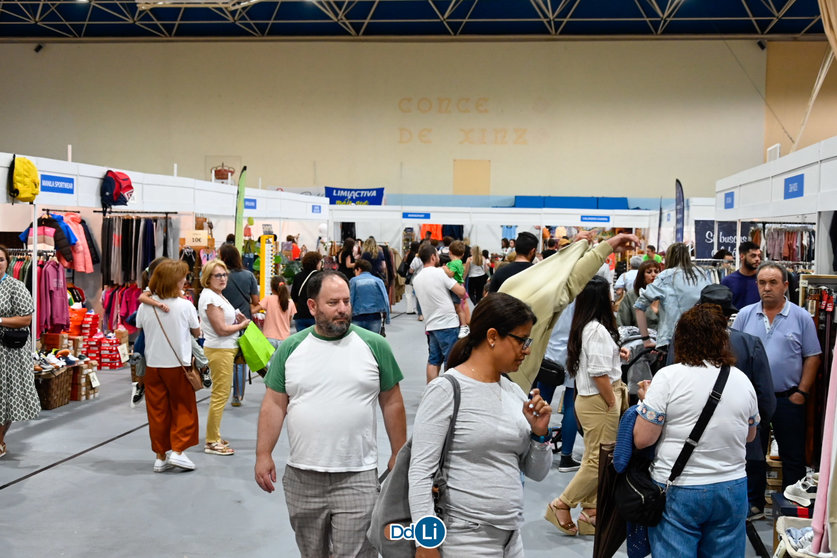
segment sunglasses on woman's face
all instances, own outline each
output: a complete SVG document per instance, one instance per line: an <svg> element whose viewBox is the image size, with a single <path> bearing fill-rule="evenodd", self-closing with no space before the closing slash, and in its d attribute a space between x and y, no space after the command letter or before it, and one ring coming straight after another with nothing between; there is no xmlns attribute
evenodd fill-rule
<svg viewBox="0 0 837 558"><path fill-rule="evenodd" d="M528 349L531 345L534 339L530 337L523 337L510 333L506 334L521 343L521 349L524 350Z"/></svg>
<svg viewBox="0 0 837 558"><path fill-rule="evenodd" d="M211 276L217 279L223 279L228 277L228 274L226 273L216 273Z"/></svg>

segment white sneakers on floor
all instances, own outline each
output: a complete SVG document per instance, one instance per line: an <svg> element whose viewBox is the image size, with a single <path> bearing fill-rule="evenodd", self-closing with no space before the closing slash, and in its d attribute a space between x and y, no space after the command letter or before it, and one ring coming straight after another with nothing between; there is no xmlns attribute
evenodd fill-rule
<svg viewBox="0 0 837 558"><path fill-rule="evenodd" d="M173 452L168 456L167 462L169 465L185 470L190 471L195 469L195 464L190 460L188 456L181 452Z"/></svg>
<svg viewBox="0 0 837 558"><path fill-rule="evenodd" d="M167 460L155 459L153 470L156 473L160 473L164 472L173 468L173 465L167 462Z"/></svg>
<svg viewBox="0 0 837 558"><path fill-rule="evenodd" d="M793 485L788 486L784 491L785 498L805 507L809 507L815 499L818 486L819 473L809 473L805 478L798 481Z"/></svg>

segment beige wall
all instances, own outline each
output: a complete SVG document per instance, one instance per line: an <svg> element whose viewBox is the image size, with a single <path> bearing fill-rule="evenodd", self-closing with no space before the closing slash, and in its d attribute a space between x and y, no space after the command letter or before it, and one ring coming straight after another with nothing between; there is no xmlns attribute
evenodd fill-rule
<svg viewBox="0 0 837 558"><path fill-rule="evenodd" d="M713 196L715 180L762 162L765 126L761 86L765 81L766 55L753 42L675 41L637 42L532 42L433 44L385 43L262 43L48 44L38 55L26 44L0 44L5 79L0 80L0 149L64 159L69 142L76 161L170 174L174 162L182 175L207 178L209 162L238 156L249 166L251 186L262 176L264 186L384 186L392 193L454 193L454 159L490 161L490 194L672 196L675 177L682 179L687 196Z"/></svg>
<svg viewBox="0 0 837 558"><path fill-rule="evenodd" d="M769 106L765 111L766 132L765 137L765 149L780 142L782 155L790 153L793 142L788 135L795 140L799 137L801 126L823 59L829 48L829 43L824 42L768 42L766 99ZM814 104L797 149L813 144L837 135L837 64L833 64Z"/></svg>

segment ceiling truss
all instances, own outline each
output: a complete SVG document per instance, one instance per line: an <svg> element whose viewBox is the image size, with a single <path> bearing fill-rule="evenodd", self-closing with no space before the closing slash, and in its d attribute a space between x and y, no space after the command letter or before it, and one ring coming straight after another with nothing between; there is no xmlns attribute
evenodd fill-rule
<svg viewBox="0 0 837 558"><path fill-rule="evenodd" d="M824 36L817 0L591 0L181 0L157 2L125 0L0 0L0 41L103 40L109 41L219 39L422 39L516 37L537 39L618 38L705 38L804 39L823 40Z"/></svg>

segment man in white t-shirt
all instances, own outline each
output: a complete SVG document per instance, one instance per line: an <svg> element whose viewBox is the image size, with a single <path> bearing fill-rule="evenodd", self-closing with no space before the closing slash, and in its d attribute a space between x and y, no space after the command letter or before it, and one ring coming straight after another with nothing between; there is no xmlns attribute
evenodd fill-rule
<svg viewBox="0 0 837 558"><path fill-rule="evenodd" d="M277 478L272 453L284 425L287 421L290 452L282 481L291 524L301 556L308 558L327 558L332 555L374 558L378 555L366 538L378 490L377 471L378 461L375 405L380 406L391 448L388 469L393 467L397 453L406 441L406 414L398 383L403 377L389 345L380 335L351 324L352 314L348 281L340 272L324 271L312 275L307 285L308 307L315 319L315 325L287 338L277 350L265 379L267 388L259 416L255 472L255 480L264 491L273 492Z"/></svg>
<svg viewBox="0 0 837 558"><path fill-rule="evenodd" d="M428 337L429 354L427 368L427 379L428 383L438 376L442 365L446 360L459 335L460 322L450 295L450 291L460 297L466 296L465 288L454 279L446 275L442 268L437 267L439 256L434 248L427 243L419 248L418 256L424 265L420 274L414 276L413 287L425 320L425 327Z"/></svg>

